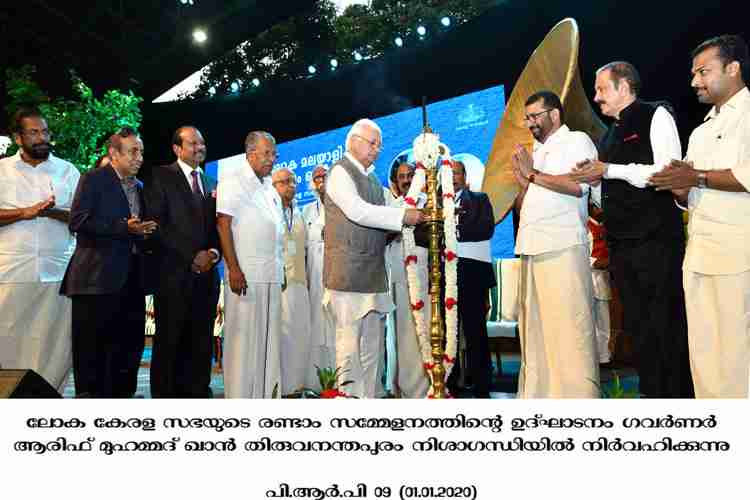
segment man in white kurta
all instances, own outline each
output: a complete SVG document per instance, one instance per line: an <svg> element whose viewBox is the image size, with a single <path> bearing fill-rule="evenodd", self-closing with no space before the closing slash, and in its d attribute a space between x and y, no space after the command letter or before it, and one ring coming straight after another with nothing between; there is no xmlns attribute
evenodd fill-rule
<svg viewBox="0 0 750 500"><path fill-rule="evenodd" d="M683 279L687 310L690 365L697 398L747 398L750 357L750 202L750 93L742 74L748 61L748 47L739 36L725 35L705 41L693 51L692 86L701 102L713 105L703 124L693 131L689 140L686 162L676 161L650 179L657 189L671 189L683 204L686 196L689 211L688 240L683 269Z"/></svg>
<svg viewBox="0 0 750 500"><path fill-rule="evenodd" d="M418 299L410 299L405 262L403 239L399 236L390 243L386 250L386 259L389 281L389 288L396 308L387 316L387 332L388 366L386 372L394 394L403 398L424 398L429 390L430 384L428 375L423 366L423 361L419 347L415 322L411 307ZM401 208L405 206L404 197L408 191L414 174L414 167L406 163L397 166L391 180L391 189L387 191L386 202L391 206ZM428 272L427 268L428 256L427 248L417 246L416 251L419 264L416 268L422 283L428 283ZM425 297L424 302L429 302Z"/></svg>
<svg viewBox="0 0 750 500"><path fill-rule="evenodd" d="M313 365L322 368L335 368L336 364L335 351L335 330L332 319L323 306L322 301L324 292L322 275L323 271L324 247L323 241L325 218L325 208L322 200L325 194L325 179L328 171L324 166L319 165L313 170L310 189L315 193L316 200L303 207L302 215L306 224L306 268L310 300L311 332L311 361ZM317 382L313 387L317 388Z"/></svg>
<svg viewBox="0 0 750 500"><path fill-rule="evenodd" d="M294 201L296 190L296 179L292 171L282 167L273 173L272 180L282 206L284 226L284 235L283 252L285 285L282 289L281 302L282 321L281 326L280 359L282 378L282 395L290 394L304 387L318 389L318 381L311 357L311 338L310 303L305 268L305 248L306 232L304 220Z"/></svg>
<svg viewBox="0 0 750 500"><path fill-rule="evenodd" d="M283 216L277 194L271 183L270 172L276 158L275 139L266 132L250 132L245 141L246 161L236 172L219 179L217 199L218 228L226 265L225 282L225 311L224 348L223 364L226 398L268 398L281 395L283 380L280 364L281 294L283 278L283 249L284 233Z"/></svg>
<svg viewBox="0 0 750 500"><path fill-rule="evenodd" d="M336 330L336 352L337 366L343 370L342 379L354 382L340 388L350 395L362 398L373 398L378 391L378 376L383 358L385 314L395 309L387 290L384 256L384 237L380 238L377 233L384 231L400 231L403 224L415 224L422 221L421 213L414 209L404 209L384 206L382 187L377 179L372 176L373 164L381 149L382 138L379 126L370 120L361 120L355 123L347 136L345 158L331 167L326 190L326 206L324 283L326 288L323 302L332 315ZM349 232L353 228L382 243L382 247L376 248L368 259L359 259L350 252L354 247L334 238L343 225ZM368 203L357 189L357 182L366 184L378 203ZM361 273L361 268L377 268L376 274ZM363 285L367 291L356 291L359 286L351 286L352 281ZM328 251L336 246L338 252ZM352 174L358 176L356 182Z"/></svg>
<svg viewBox="0 0 750 500"><path fill-rule="evenodd" d="M566 175L579 161L596 158L596 148L585 133L570 131L562 122L562 106L556 94L544 91L533 95L526 101L526 121L534 137L533 158L520 146L514 153L512 159L515 176L523 188L517 202L521 212L515 252L522 256L519 289L520 308L519 326L522 354L518 398L598 398L599 375L592 310L592 284L589 264L588 237L586 225L588 188L569 179Z"/></svg>
<svg viewBox="0 0 750 500"><path fill-rule="evenodd" d="M15 139L20 149L16 154L0 161L0 366L5 369L31 369L37 372L55 388L62 390L72 364L71 321L71 300L67 297L59 295L60 283L75 247L75 240L68 230L67 221L70 206L80 175L72 164L50 154L49 133L46 122L40 114L26 113L17 115Z"/></svg>

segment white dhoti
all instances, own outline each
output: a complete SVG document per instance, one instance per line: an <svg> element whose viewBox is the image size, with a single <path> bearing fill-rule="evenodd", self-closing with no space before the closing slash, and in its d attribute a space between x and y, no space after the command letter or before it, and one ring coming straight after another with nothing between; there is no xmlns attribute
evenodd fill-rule
<svg viewBox="0 0 750 500"><path fill-rule="evenodd" d="M609 346L611 326L609 309L611 297L611 293L609 271L605 269L592 269L593 295L593 309L598 357L599 363L609 363L611 356Z"/></svg>
<svg viewBox="0 0 750 500"><path fill-rule="evenodd" d="M310 316L310 305L308 291L305 285L297 282L289 282L286 288L281 294L281 311L282 315L281 326L280 358L282 378L282 394L287 395L303 387L318 389L318 381L311 357L311 333L309 320Z"/></svg>
<svg viewBox="0 0 750 500"><path fill-rule="evenodd" d="M308 248L307 273L309 288L311 328L311 363L315 373L315 366L322 368L336 368L336 356L335 351L336 339L335 328L332 318L323 304L323 297L324 291L322 274L323 268L323 241L311 244ZM316 376L315 383L311 388L319 389Z"/></svg>
<svg viewBox="0 0 750 500"><path fill-rule="evenodd" d="M688 341L691 370L696 398L748 398L748 383L750 360L750 272L726 275L707 275L685 270L683 275L688 326Z"/></svg>
<svg viewBox="0 0 750 500"><path fill-rule="evenodd" d="M415 323L412 312L407 283L399 282L391 284L391 293L396 306L395 310L390 314L395 332L396 353L395 380L397 387L396 393L400 393L402 398L425 398L430 387L429 377L423 365L423 361L419 347ZM427 321L429 325L430 315L428 309ZM424 277L423 283L428 283Z"/></svg>
<svg viewBox="0 0 750 500"><path fill-rule="evenodd" d="M280 365L281 286L277 284L259 283L249 283L246 295L240 296L230 291L228 282L224 285L228 291L225 295L225 318L223 367L226 398L272 398L275 387L280 397L282 390L282 377Z"/></svg>
<svg viewBox="0 0 750 500"><path fill-rule="evenodd" d="M72 321L71 317L72 303L68 297L59 295L60 282L48 282L44 283L0 283L0 367L7 369L32 369L59 391L63 389L72 366L72 339L71 335Z"/></svg>
<svg viewBox="0 0 750 500"><path fill-rule="evenodd" d="M586 245L577 245L567 249L530 256L525 254L521 258L521 271L519 283L520 310L519 315L519 331L522 355L522 361L519 375L518 398L599 398L599 373L592 313L592 285L588 253Z"/></svg>

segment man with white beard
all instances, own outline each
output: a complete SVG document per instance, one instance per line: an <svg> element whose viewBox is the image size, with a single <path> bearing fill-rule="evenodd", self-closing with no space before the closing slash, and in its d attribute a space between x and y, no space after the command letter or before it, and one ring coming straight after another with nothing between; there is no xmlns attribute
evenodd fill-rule
<svg viewBox="0 0 750 500"><path fill-rule="evenodd" d="M296 178L292 171L282 168L272 174L272 183L279 195L284 223L284 240L283 247L285 287L282 288L281 301L281 314L280 363L282 375L282 394L289 394L305 386L313 387L315 383L310 350L310 305L305 268L305 243L306 237L305 224L294 200L296 192Z"/></svg>
<svg viewBox="0 0 750 500"><path fill-rule="evenodd" d="M317 165L313 171L309 189L315 194L316 200L303 208L302 215L306 225L306 241L307 257L306 268L310 301L311 331L311 361L313 374L316 366L323 368L336 368L335 339L335 330L332 319L322 304L324 290L322 272L323 274L324 245L323 241L325 218L325 209L323 200L325 195L325 184L327 169L324 165Z"/></svg>
<svg viewBox="0 0 750 500"><path fill-rule="evenodd" d="M405 262L403 239L399 236L392 241L386 249L386 262L388 271L390 291L396 307L387 317L387 367L388 379L392 385L394 394L403 398L425 398L430 386L429 379L423 367L423 362L419 348L415 323L411 307L411 302L416 302L418 298L410 299ZM411 185L415 170L414 166L407 163L395 164L390 176L391 188L388 192L387 203L394 207L405 207L404 199ZM418 263L426 263L416 267L423 283L428 283L427 269L428 253L426 248L417 246L416 251ZM425 200L421 196L417 203L422 206ZM427 321L429 322L429 308Z"/></svg>

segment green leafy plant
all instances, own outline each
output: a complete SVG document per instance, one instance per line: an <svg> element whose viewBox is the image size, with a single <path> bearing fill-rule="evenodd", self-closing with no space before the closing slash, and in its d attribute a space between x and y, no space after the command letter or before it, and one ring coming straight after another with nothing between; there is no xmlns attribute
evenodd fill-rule
<svg viewBox="0 0 750 500"><path fill-rule="evenodd" d="M74 98L69 99L61 98L50 98L34 79L35 67L26 65L20 68L7 68L6 73L6 85L8 100L7 111L10 117L19 107L32 105L38 107L45 116L51 132L55 155L71 162L82 172L90 169L98 157L105 152L103 145L104 139L125 126L137 129L141 124L142 116L139 106L143 99L131 91L124 93L118 90L107 90L102 97L96 97L90 87L71 69L70 76ZM14 154L17 148L14 144L8 154Z"/></svg>
<svg viewBox="0 0 750 500"><path fill-rule="evenodd" d="M339 381L345 371L341 367L334 369L329 367L321 368L315 365L320 387L319 391L303 387L285 397L294 398L310 398L331 399L339 397L352 397L339 390L344 386L351 384L353 380Z"/></svg>
<svg viewBox="0 0 750 500"><path fill-rule="evenodd" d="M603 386L600 387L602 398L611 399L621 399L638 398L639 394L637 390L633 389L626 389L622 383L619 374L615 371L613 373L613 377L611 381Z"/></svg>

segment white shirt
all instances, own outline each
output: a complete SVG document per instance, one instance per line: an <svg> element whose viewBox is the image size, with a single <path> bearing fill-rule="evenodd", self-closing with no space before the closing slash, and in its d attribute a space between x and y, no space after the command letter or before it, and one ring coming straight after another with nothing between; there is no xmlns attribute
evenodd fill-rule
<svg viewBox="0 0 750 500"><path fill-rule="evenodd" d="M583 196L579 197L555 192L532 183L528 188L522 205L515 253L526 255L535 255L547 252L562 250L580 244L588 244L588 232L586 224L588 217L587 197L588 184L580 184ZM597 158L597 150L590 138L584 132L572 131L564 124L548 138L544 144L534 141L533 152L534 167L541 172L552 175L559 175L569 173L578 161Z"/></svg>
<svg viewBox="0 0 750 500"><path fill-rule="evenodd" d="M708 189L691 188L688 199L688 206L690 213L688 230L689 236L683 268L690 271L713 275L741 273L750 270L750 193L744 192L737 193ZM750 188L750 91L744 87L717 111L715 107L708 113L703 124L696 128L690 136L686 160L693 162L696 169L705 170L731 169L733 175L746 189Z"/></svg>
<svg viewBox="0 0 750 500"><path fill-rule="evenodd" d="M650 127L650 141L653 153L654 165L632 163L627 165L609 164L604 178L625 180L632 185L639 188L645 188L648 184L648 179L654 174L660 171L673 160L682 158L681 145L676 124L672 115L664 107L658 106L653 116Z"/></svg>
<svg viewBox="0 0 750 500"><path fill-rule="evenodd" d="M177 162L183 173L192 192L192 174L193 168L178 158ZM201 180L202 169L199 167L195 169L198 172L197 181L202 194L206 196L205 190Z"/></svg>
<svg viewBox="0 0 750 500"><path fill-rule="evenodd" d="M284 225L280 199L272 185L270 176L266 176L261 183L248 162L233 175L227 176L219 182L217 190L217 213L232 216L231 228L236 252L239 265L248 283L283 283L283 259Z"/></svg>
<svg viewBox="0 0 750 500"><path fill-rule="evenodd" d="M404 214L406 209L393 207L374 205L366 202L359 196L354 183L350 176L343 168L334 166L329 172L326 184L326 194L342 211L350 221L363 226L393 231L401 231ZM325 289L323 300L323 304L330 304L335 308L337 323L346 324L362 318L371 310L386 314L395 308L389 293L370 293L348 292ZM363 175L368 175L373 171L374 165L367 169L348 152L344 155L356 166Z"/></svg>
<svg viewBox="0 0 750 500"><path fill-rule="evenodd" d="M46 217L38 217L31 220L24 220L0 227L0 283L25 283L61 281L75 248L75 240L65 223ZM0 209L18 209L33 205L55 195L55 208L69 210L80 176L78 170L70 163L51 154L47 160L34 167L23 161L20 152L13 156L0 160Z"/></svg>

